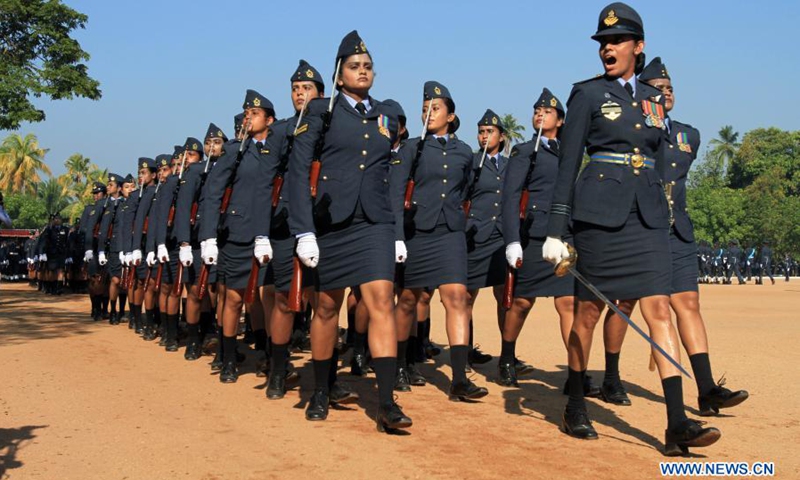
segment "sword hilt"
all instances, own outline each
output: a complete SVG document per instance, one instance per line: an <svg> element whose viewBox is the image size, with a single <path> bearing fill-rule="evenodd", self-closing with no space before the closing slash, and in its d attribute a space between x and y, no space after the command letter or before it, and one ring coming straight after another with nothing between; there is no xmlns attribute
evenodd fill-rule
<svg viewBox="0 0 800 480"><path fill-rule="evenodd" d="M565 244L569 253L568 257L561 260L554 268L554 272L557 277L562 277L568 274L570 269L576 265L578 257L577 252L571 244Z"/></svg>

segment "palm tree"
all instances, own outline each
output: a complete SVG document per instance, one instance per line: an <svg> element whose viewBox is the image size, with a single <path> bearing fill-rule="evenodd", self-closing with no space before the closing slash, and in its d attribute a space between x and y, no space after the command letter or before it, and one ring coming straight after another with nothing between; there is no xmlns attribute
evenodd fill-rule
<svg viewBox="0 0 800 480"><path fill-rule="evenodd" d="M35 193L37 185L41 182L40 172L51 175L50 169L44 162L44 157L49 149L40 148L36 136L28 133L24 138L15 133L5 138L0 146L0 190L16 193Z"/></svg>
<svg viewBox="0 0 800 480"><path fill-rule="evenodd" d="M72 182L77 183L81 183L86 180L91 166L91 160L78 153L75 153L66 160L64 164L67 169L67 173Z"/></svg>
<svg viewBox="0 0 800 480"><path fill-rule="evenodd" d="M735 156L738 148L741 144L737 141L740 133L734 131L732 126L726 125L719 130L719 139L712 139L709 143L712 148L710 153L713 158L719 162L721 167L728 167Z"/></svg>
<svg viewBox="0 0 800 480"><path fill-rule="evenodd" d="M68 191L57 179L51 178L46 181L41 182L37 189L37 197L44 202L47 213L60 213L71 204L73 199L69 196Z"/></svg>
<svg viewBox="0 0 800 480"><path fill-rule="evenodd" d="M501 122L506 132L506 136L507 140L505 145L504 154L508 156L513 144L525 140L524 131L525 131L525 127L519 123L513 115L509 114L504 114L501 119Z"/></svg>

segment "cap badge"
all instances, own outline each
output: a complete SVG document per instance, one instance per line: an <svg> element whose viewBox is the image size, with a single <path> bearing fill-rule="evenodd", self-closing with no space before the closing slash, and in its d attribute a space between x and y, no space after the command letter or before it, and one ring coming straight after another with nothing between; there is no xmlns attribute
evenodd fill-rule
<svg viewBox="0 0 800 480"><path fill-rule="evenodd" d="M359 45L356 49L356 51L360 51L362 53L366 52L367 50L363 41L361 41Z"/></svg>
<svg viewBox="0 0 800 480"><path fill-rule="evenodd" d="M434 93L437 95L441 95L441 91L439 87L437 86L435 87L434 88Z"/></svg>
<svg viewBox="0 0 800 480"><path fill-rule="evenodd" d="M253 105L256 107L260 107L261 105L261 101L260 99L256 97L253 101Z"/></svg>
<svg viewBox="0 0 800 480"><path fill-rule="evenodd" d="M492 117L491 121L493 125L497 125L498 124L498 120L497 117Z"/></svg>
<svg viewBox="0 0 800 480"><path fill-rule="evenodd" d="M552 107L556 107L557 105L557 101L555 97L552 97L550 101L550 106Z"/></svg>
<svg viewBox="0 0 800 480"><path fill-rule="evenodd" d="M619 18L616 15L614 10L613 9L608 11L607 17L603 21L606 26L610 27L614 25L618 22Z"/></svg>
<svg viewBox="0 0 800 480"><path fill-rule="evenodd" d="M310 69L308 69L305 73L307 78L314 78L314 74L312 70Z"/></svg>

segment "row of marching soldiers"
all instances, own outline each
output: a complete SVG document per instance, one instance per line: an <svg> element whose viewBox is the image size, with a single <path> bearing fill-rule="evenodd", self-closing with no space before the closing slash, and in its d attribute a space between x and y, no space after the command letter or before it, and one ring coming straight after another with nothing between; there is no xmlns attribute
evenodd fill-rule
<svg viewBox="0 0 800 480"><path fill-rule="evenodd" d="M509 158L501 155L506 139L503 124L491 109L478 121L478 154L455 134L460 125L453 96L441 82L426 82L423 91L423 135L409 140L404 110L393 100L377 101L369 93L374 81L373 58L355 30L343 38L336 56L334 80L337 93L325 98L325 83L317 70L303 60L290 79L295 116L277 121L271 100L249 89L231 141L212 123L203 141L190 137L171 154L139 159L139 188L120 201L117 190L122 178L110 175L107 194L87 210L86 241L96 247L84 254L92 269L106 269L111 277L110 298L127 288L136 329L152 340L158 310L166 350L178 350L178 309L185 290L188 331L185 357L198 359L204 323L218 323L218 351L212 366L220 370L220 382L237 381L237 334L242 308L249 306L257 346L270 360L266 396L279 400L298 378L287 361L295 313L313 307L310 337L314 389L305 414L309 421L327 419L329 406L358 402L358 394L337 382L339 311L346 300L350 311L348 343L352 346L351 372L357 375L376 374L378 397L377 423L379 431L410 428L412 421L395 401L395 391L403 392L427 382L416 365L437 351L430 341L429 305L431 292L436 289L444 306L452 375L450 399L475 401L489 392L466 377L469 367L492 359L472 346L472 306L481 287L493 287L503 342L495 381L505 387L518 387L518 376L533 369L517 359L515 346L524 322L537 297L554 297L565 345L569 345L576 301L573 279L554 276L552 265L545 261L548 215L559 169L559 137L567 109L547 88L534 105L533 125L539 134L531 141L515 146ZM631 404L618 375L619 349L606 353L606 377L599 388L582 371L572 372L564 392L571 394L562 429L578 438L597 438L583 406L584 395L618 405ZM667 454L676 454L715 442L719 433L684 417L682 395L677 410L668 394ZM696 359L701 414L710 415L745 400L747 392L733 392L713 382L706 352ZM682 184L694 155L688 155L673 177ZM614 102L605 119L617 120L623 109ZM662 79L667 75L659 60L650 79ZM699 139L682 151L697 152ZM646 94L657 90L637 83Z"/></svg>

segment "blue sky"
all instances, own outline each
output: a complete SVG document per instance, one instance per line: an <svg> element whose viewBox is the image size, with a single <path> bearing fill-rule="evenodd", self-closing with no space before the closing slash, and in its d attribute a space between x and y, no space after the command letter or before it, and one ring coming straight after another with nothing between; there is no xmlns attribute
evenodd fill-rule
<svg viewBox="0 0 800 480"><path fill-rule="evenodd" d="M124 2L120 1L70 0L66 3L89 16L88 28L75 36L90 54L89 73L101 82L102 100L37 101L47 114L46 122L23 125L19 133L36 133L43 147L51 149L45 159L56 175L64 172L63 161L73 153L83 153L99 165L121 175L135 170L136 158L170 152L188 136L202 137L210 120L231 134L233 114L239 113L246 88L254 88L272 100L280 118L292 115L289 78L301 57L311 62L330 84L336 50L343 35L356 27L373 55L377 75L372 94L377 99L394 98L405 107L412 136L419 134L422 86L426 80L439 80L452 91L462 123L459 136L474 147L477 122L487 107L500 114L511 113L525 125L529 137L531 106L545 85L565 102L573 83L602 72L595 42L588 38L595 32L598 13L607 2L583 1L456 2L424 1L351 3L304 1L300 2L173 0ZM672 77L677 100L672 117L700 128L704 148L722 125L730 124L742 133L754 128L774 126L787 130L800 130L800 98L797 30L800 23L800 2L679 1L667 2L629 2L644 18L648 59L661 55Z"/></svg>

